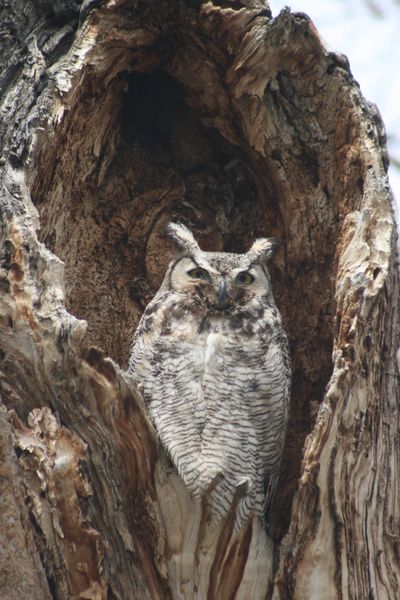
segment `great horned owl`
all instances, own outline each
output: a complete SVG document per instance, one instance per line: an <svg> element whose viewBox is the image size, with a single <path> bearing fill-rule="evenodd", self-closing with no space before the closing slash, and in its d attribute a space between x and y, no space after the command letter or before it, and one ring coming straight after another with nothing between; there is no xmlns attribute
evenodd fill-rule
<svg viewBox="0 0 400 600"><path fill-rule="evenodd" d="M257 239L247 253L241 254L202 251L190 231L184 225L170 223L166 231L176 246L176 256L169 266L160 289L147 307L134 336L128 369L139 385L161 441L184 482L193 495L205 498L215 518L222 518L234 511L236 528L241 527L252 514L268 515L277 482L286 431L291 380L287 340L272 293L270 279L266 264L278 246L275 239Z"/></svg>

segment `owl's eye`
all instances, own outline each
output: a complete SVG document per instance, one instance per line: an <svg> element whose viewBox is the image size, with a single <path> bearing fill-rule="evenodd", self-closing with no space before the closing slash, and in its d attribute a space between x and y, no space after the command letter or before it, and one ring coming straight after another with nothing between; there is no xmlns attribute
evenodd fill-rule
<svg viewBox="0 0 400 600"><path fill-rule="evenodd" d="M187 274L191 277L195 279L208 280L209 276L208 272L204 269L200 268L195 268L188 271Z"/></svg>
<svg viewBox="0 0 400 600"><path fill-rule="evenodd" d="M254 280L255 279L253 275L249 272L247 271L243 271L238 273L235 279L235 283L240 286L247 286L251 284Z"/></svg>

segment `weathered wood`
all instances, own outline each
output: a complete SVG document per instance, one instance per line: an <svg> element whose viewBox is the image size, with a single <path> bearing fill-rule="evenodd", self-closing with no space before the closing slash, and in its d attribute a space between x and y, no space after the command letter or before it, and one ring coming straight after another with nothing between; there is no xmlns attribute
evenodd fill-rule
<svg viewBox="0 0 400 600"><path fill-rule="evenodd" d="M182 0L85 2L80 15L76 2L37 3L4 0L1 13L0 96L1 284L0 309L0 369L3 508L0 535L10 543L0 554L1 598L227 598L330 599L395 598L399 587L398 396L398 276L395 251L395 226L386 174L387 162L384 131L377 111L363 99L344 58L326 51L308 17L284 11L273 21L264 2L186 2ZM143 309L160 282L172 251L165 240L163 227L172 218L188 222L205 249L244 250L255 236L279 236L285 244L273 271L277 301L290 337L294 374L291 419L271 535L275 543L276 576L272 583L272 544L256 519L236 537L229 520L213 530L202 504L191 499L158 444L139 397L124 373L132 334Z"/></svg>

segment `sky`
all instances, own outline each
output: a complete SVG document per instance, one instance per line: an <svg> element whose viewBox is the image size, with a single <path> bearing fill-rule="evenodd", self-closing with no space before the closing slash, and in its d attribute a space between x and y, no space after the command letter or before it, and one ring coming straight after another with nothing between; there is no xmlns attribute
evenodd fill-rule
<svg viewBox="0 0 400 600"><path fill-rule="evenodd" d="M400 215L400 0L286 0L270 0L269 5L275 17L284 6L289 6L293 12L303 12L310 16L329 49L347 55L353 75L360 85L364 97L377 105L382 115L387 130L389 152L392 162L389 172L389 178L396 200L397 215Z"/></svg>

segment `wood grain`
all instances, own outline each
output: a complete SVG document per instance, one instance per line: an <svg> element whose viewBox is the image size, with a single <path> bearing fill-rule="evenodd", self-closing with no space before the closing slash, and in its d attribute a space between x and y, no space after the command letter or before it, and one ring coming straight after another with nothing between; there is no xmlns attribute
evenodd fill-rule
<svg viewBox="0 0 400 600"><path fill-rule="evenodd" d="M3 45L0 60L0 181L1 201L0 390L6 413L2 411L2 472L7 491L0 533L13 536L19 552L0 554L8 578L0 586L4 600L23 597L23 587L14 587L17 562L32 598L132 598L283 599L394 599L399 590L398 393L398 279L395 224L386 172L388 164L384 128L376 108L363 98L345 57L327 51L308 17L285 10L274 20L264 2L125 1L86 3L79 22L79 5L71 0L37 3L5 0L0 25ZM188 223L205 249L244 251L256 236L276 236L284 242L272 273L277 302L290 338L294 377L291 415L284 462L269 538L255 519L235 538L228 521L212 530L202 506L189 497L160 448L139 396L124 373L132 334L144 308L160 282L172 252L163 233L170 218Z"/></svg>

